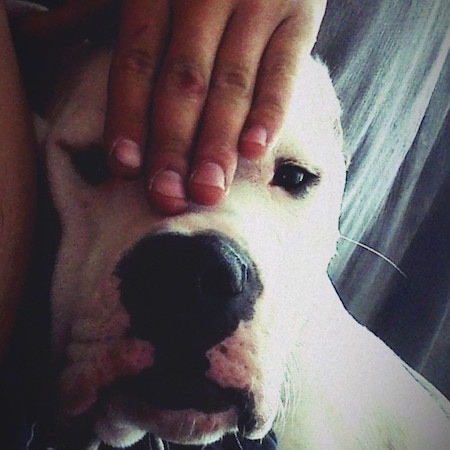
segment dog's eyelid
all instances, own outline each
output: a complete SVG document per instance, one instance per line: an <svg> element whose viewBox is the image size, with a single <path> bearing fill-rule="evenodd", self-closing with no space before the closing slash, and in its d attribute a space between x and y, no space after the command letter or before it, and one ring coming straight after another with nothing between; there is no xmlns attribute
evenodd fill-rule
<svg viewBox="0 0 450 450"><path fill-rule="evenodd" d="M95 187L100 185L110 179L112 175L108 165L106 154L101 144L94 142L92 142L86 145L74 145L61 141L59 144L62 149L67 152L74 168L78 175L89 185Z"/></svg>
<svg viewBox="0 0 450 450"><path fill-rule="evenodd" d="M56 143L59 147L71 155L78 153L83 153L92 151L94 152L103 151L103 145L99 142L75 143L71 143L65 140L60 140Z"/></svg>
<svg viewBox="0 0 450 450"><path fill-rule="evenodd" d="M291 164L302 168L314 176L320 178L323 171L317 163L315 156L315 152L310 150L306 145L299 142L295 139L287 139L286 141L282 140L274 147L274 151L275 169L283 164Z"/></svg>
<svg viewBox="0 0 450 450"><path fill-rule="evenodd" d="M308 165L300 163L298 160L286 159L281 159L276 161L273 178L271 182L271 186L281 188L289 194L292 198L297 199L305 198L312 188L320 183L320 179L319 170Z"/></svg>
<svg viewBox="0 0 450 450"><path fill-rule="evenodd" d="M291 157L280 157L276 159L275 164L274 171L279 167L283 165L289 165L296 166L302 169L307 172L312 176L320 180L322 174L322 170L317 166L306 161L302 159Z"/></svg>

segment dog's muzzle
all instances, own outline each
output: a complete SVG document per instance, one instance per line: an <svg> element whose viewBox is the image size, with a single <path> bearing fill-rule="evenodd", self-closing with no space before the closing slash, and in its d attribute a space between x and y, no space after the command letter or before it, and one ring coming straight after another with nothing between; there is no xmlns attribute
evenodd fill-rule
<svg viewBox="0 0 450 450"><path fill-rule="evenodd" d="M151 342L155 350L155 364L137 376L119 380L117 385L122 392L144 401L153 407L176 410L191 408L207 413L221 411L233 406L240 408L248 407L249 400L247 394L232 388L223 388L205 376L210 366L205 352L233 334L242 321L248 321L253 317L255 303L262 291L262 284L255 265L249 256L238 244L217 233L204 233L190 236L174 233L146 236L124 255L118 264L114 274L119 278L121 300L130 317L130 333L137 338Z"/></svg>

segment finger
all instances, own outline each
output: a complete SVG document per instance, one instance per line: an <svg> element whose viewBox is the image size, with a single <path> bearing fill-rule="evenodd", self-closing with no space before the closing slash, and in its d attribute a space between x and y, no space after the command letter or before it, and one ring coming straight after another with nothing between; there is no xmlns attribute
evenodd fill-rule
<svg viewBox="0 0 450 450"><path fill-rule="evenodd" d="M113 55L108 86L108 100L104 134L104 141L110 165L115 174L125 176L135 176L140 172L144 156L144 151L148 127L149 105L156 73L165 44L168 28L169 12L166 0L123 0L121 19L118 42Z"/></svg>
<svg viewBox="0 0 450 450"><path fill-rule="evenodd" d="M263 56L257 77L253 101L239 144L239 150L241 155L249 159L260 158L275 141L280 131L287 112L292 95L299 68L303 59L309 55L314 45L325 9L326 1L301 1L302 8L280 24L269 41Z"/></svg>
<svg viewBox="0 0 450 450"><path fill-rule="evenodd" d="M225 27L232 10L229 2L209 2L189 0L185 1L177 0L173 13L171 41L158 80L152 111L152 128L148 161L149 195L152 202L166 213L178 213L187 206L185 187L185 179L189 166L193 144L207 94L215 56Z"/></svg>
<svg viewBox="0 0 450 450"><path fill-rule="evenodd" d="M254 2L247 2L232 17L224 35L216 60L195 154L192 169L192 175L189 182L189 193L195 202L205 205L214 205L223 199L232 181L236 167L238 138L250 108L258 65L268 39L272 33L278 19L273 15L272 8L268 8L266 3L258 4L256 10Z"/></svg>

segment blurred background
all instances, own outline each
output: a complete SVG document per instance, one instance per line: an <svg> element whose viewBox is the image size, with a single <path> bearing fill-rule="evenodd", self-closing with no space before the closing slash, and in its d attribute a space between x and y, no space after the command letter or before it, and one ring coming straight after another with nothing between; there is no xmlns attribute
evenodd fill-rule
<svg viewBox="0 0 450 450"><path fill-rule="evenodd" d="M327 11L315 50L329 66L343 107L343 123L347 152L351 158L341 224L342 235L374 249L394 262L398 270L379 256L342 238L339 244L338 255L330 267L330 275L345 304L357 319L368 326L412 366L434 383L446 396L450 398L450 126L449 117L450 95L450 2L446 0L391 0L329 0Z"/></svg>

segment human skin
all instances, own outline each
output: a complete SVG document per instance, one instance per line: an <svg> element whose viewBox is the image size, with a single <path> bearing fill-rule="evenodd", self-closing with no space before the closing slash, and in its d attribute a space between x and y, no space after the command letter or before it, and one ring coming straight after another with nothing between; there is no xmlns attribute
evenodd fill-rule
<svg viewBox="0 0 450 450"><path fill-rule="evenodd" d="M215 205L226 196L233 179L239 153L247 159L258 159L273 147L278 137L292 93L293 85L303 58L309 54L315 42L325 10L326 0L122 0L69 0L61 6L47 13L32 14L22 20L21 31L31 39L49 39L54 42L71 32L75 34L106 8L116 3L121 3L119 33L110 74L108 102L104 134L104 147L114 174L120 177L135 177L144 174L147 180L149 201L164 214L182 213L191 201L204 205Z"/></svg>
<svg viewBox="0 0 450 450"><path fill-rule="evenodd" d="M0 66L0 360L3 358L11 329L14 322L24 283L31 241L35 204L35 158L33 132L27 103L9 31L4 2L0 0L0 52L2 59Z"/></svg>
<svg viewBox="0 0 450 450"><path fill-rule="evenodd" d="M203 205L214 205L224 198L233 179L239 153L249 159L258 159L276 143L284 119L298 69L303 58L309 54L315 42L326 4L326 0L157 0L126 0L122 2L121 27L110 75L108 106L105 129L105 143L114 172L120 176L137 176L144 166L148 182L150 201L164 213L173 214L183 212L190 200ZM144 155L145 147L150 150Z"/></svg>

